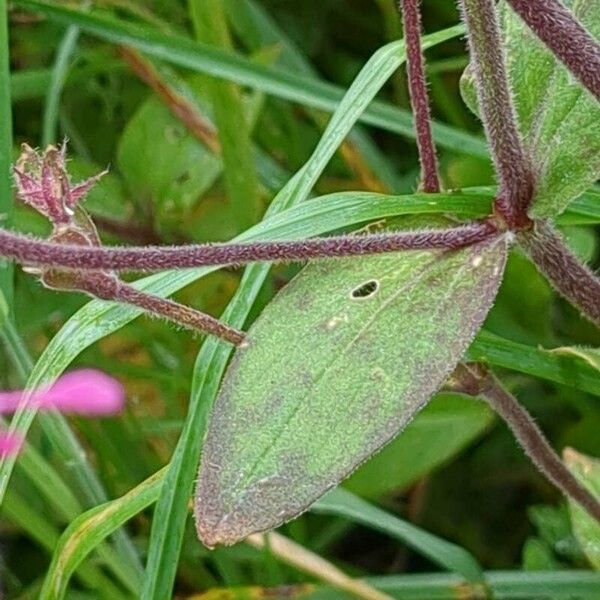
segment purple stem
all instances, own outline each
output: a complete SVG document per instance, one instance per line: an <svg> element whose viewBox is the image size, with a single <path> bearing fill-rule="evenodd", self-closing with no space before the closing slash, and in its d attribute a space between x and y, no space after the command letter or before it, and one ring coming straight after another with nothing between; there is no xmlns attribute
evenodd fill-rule
<svg viewBox="0 0 600 600"><path fill-rule="evenodd" d="M490 377L491 384L481 395L492 408L507 424L526 453L540 472L566 496L579 504L593 517L600 523L600 503L577 479L569 470L547 441L542 432L527 411L520 404L495 378Z"/></svg>
<svg viewBox="0 0 600 600"><path fill-rule="evenodd" d="M507 0L513 9L531 29L566 66L589 91L600 101L600 45L580 22L572 12L557 0Z"/></svg>
<svg viewBox="0 0 600 600"><path fill-rule="evenodd" d="M517 121L510 90L496 9L494 0L461 0L464 18L467 27L470 51L474 70L481 116L486 132L500 185L498 196L495 202L495 210L512 230L530 226L530 221L527 216L527 210L533 196L534 182L533 169L529 158L524 149L517 127Z"/></svg>
<svg viewBox="0 0 600 600"><path fill-rule="evenodd" d="M411 103L415 117L416 135L422 174L421 188L425 193L439 193L440 187L436 151L431 128L431 115L424 67L425 61L421 45L421 34L422 30L419 0L400 0L404 26L404 32L407 54L407 71Z"/></svg>
<svg viewBox="0 0 600 600"><path fill-rule="evenodd" d="M505 422L521 446L540 472L566 496L577 502L592 516L600 522L600 503L577 479L566 466L547 441L543 433L526 410L513 395L508 392L484 364L477 363L466 363L458 366L448 382L451 390L474 396L478 396L485 400L490 406Z"/></svg>
<svg viewBox="0 0 600 600"><path fill-rule="evenodd" d="M295 241L284 241L222 244L205 244L169 247L157 246L122 248L87 247L75 245L56 244L0 229L0 256L25 264L60 267L79 270L148 271L221 265L239 265L257 261L280 262L333 257L343 257L409 250L426 249L456 249L485 240L497 232L496 226L489 220L454 228L369 235L351 235Z"/></svg>
<svg viewBox="0 0 600 600"><path fill-rule="evenodd" d="M170 300L159 297L139 290L121 281L117 277L103 273L81 273L77 278L77 289L88 293L95 297L105 300L120 302L135 306L152 315L164 318L182 326L207 334L214 335L235 345L241 344L245 336L243 332L229 326L208 314Z"/></svg>
<svg viewBox="0 0 600 600"><path fill-rule="evenodd" d="M548 279L559 293L574 305L579 308L588 319L600 327L600 278L590 269L580 261L566 245L561 235L549 222L538 221L532 231L524 232L519 235L519 241L537 267Z"/></svg>

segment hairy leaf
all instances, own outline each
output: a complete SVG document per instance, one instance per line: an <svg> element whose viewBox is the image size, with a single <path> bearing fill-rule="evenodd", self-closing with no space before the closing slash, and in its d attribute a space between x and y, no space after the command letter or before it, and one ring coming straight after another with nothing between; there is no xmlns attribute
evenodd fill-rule
<svg viewBox="0 0 600 600"><path fill-rule="evenodd" d="M584 553L594 568L600 571L600 524L575 502L569 502L574 533ZM570 469L584 486L600 499L600 460L589 457L567 448L564 453L564 459Z"/></svg>
<svg viewBox="0 0 600 600"><path fill-rule="evenodd" d="M530 213L536 218L551 217L561 213L571 201L600 178L600 106L596 100L569 72L506 4L502 2L500 9L509 72L521 131L527 148L532 157L539 179ZM594 36L600 39L600 0L562 0ZM464 99L469 107L476 112L477 106L472 71L469 67L465 72L461 85Z"/></svg>
<svg viewBox="0 0 600 600"><path fill-rule="evenodd" d="M237 352L215 404L203 452L196 501L196 516L200 538L208 545L233 543L253 532L270 529L299 514L397 434L437 390L465 352L492 305L501 280L507 253L507 239L503 236L454 252L431 251L364 257L359 260L322 261L308 267L274 299L248 333L247 340Z"/></svg>

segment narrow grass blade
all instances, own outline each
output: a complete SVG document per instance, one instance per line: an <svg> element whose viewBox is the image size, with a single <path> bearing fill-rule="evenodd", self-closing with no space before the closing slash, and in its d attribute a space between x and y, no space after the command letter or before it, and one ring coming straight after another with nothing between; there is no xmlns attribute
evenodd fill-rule
<svg viewBox="0 0 600 600"><path fill-rule="evenodd" d="M44 149L47 145L56 143L57 129L61 95L71 59L76 48L79 36L79 28L75 26L69 26L66 31L57 49L56 56L52 70L48 88L46 93L42 123L41 145Z"/></svg>
<svg viewBox="0 0 600 600"><path fill-rule="evenodd" d="M342 488L339 488L328 493L311 508L311 512L336 515L377 530L389 535L401 541L439 565L450 571L462 576L468 581L473 582L483 581L483 572L475 558L467 551L460 547L439 538L367 502Z"/></svg>
<svg viewBox="0 0 600 600"><path fill-rule="evenodd" d="M97 547L112 533L119 529L125 523L155 501L163 480L164 470L161 470L117 500L96 507L82 514L70 524L61 537L49 568L39 599L58 600L65 597L69 581L72 575L91 552Z"/></svg>
<svg viewBox="0 0 600 600"><path fill-rule="evenodd" d="M0 0L0 215L2 215L0 226L5 227L9 225L13 206L13 195L11 169L13 148L11 95L9 60L9 49L7 0ZM13 264L0 259L0 293L11 314L13 299Z"/></svg>
<svg viewBox="0 0 600 600"><path fill-rule="evenodd" d="M39 514L35 509L31 507L29 502L14 491L10 490L2 507L2 516L19 527L41 546L52 555L56 548L60 535L58 528L48 522L43 515ZM90 564L81 564L78 573L78 580L88 588L96 591L101 599L114 600L127 597L123 591L116 585L97 567Z"/></svg>
<svg viewBox="0 0 600 600"><path fill-rule="evenodd" d="M259 220L261 210L258 189L258 180L256 175L250 137L251 129L245 114L241 91L234 83L208 77L205 85L210 99L221 145L224 168L225 181L238 231L243 231ZM188 0L189 11L197 38L210 46L232 53L231 41L222 0Z"/></svg>

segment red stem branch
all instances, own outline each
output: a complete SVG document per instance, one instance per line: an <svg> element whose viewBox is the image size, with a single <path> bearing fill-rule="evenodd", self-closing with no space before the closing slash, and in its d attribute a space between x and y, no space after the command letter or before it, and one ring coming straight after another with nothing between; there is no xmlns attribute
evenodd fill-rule
<svg viewBox="0 0 600 600"><path fill-rule="evenodd" d="M537 267L548 279L559 293L574 305L579 308L588 319L600 327L600 278L590 269L578 259L566 245L560 233L548 222L538 221L535 226L534 230L520 234L519 241Z"/></svg>
<svg viewBox="0 0 600 600"><path fill-rule="evenodd" d="M481 116L486 132L500 185L498 196L495 202L495 209L510 228L517 229L530 226L530 222L527 215L527 210L533 196L534 184L533 168L529 157L525 151L518 131L516 115L509 85L495 2L494 0L461 0L464 18L467 26L470 50L474 70Z"/></svg>
<svg viewBox="0 0 600 600"><path fill-rule="evenodd" d="M507 0L513 9L517 13L536 35L600 102L600 45L580 22L572 12L557 0Z"/></svg>
<svg viewBox="0 0 600 600"><path fill-rule="evenodd" d="M578 503L600 523L600 502L584 487L578 481L549 444L541 430L527 411L512 394L508 392L486 366L480 363L468 363L459 365L448 382L450 389L473 396L478 396L485 400L490 406L505 422L523 449L540 472L566 496Z"/></svg>
<svg viewBox="0 0 600 600"><path fill-rule="evenodd" d="M431 113L425 75L425 61L421 44L421 36L422 30L419 0L400 0L404 26L404 32L407 54L407 71L410 97L415 119L416 136L422 175L421 187L424 192L433 193L438 193L440 189L438 162L431 127Z"/></svg>

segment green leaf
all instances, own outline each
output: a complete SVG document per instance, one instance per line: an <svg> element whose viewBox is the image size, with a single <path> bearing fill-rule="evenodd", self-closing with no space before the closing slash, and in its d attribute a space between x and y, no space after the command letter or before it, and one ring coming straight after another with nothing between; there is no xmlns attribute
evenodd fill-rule
<svg viewBox="0 0 600 600"><path fill-rule="evenodd" d="M483 329L478 335L468 351L468 359L512 370L564 385L570 386L600 397L600 373L586 361L582 360L578 357L562 355L552 351L534 347L503 338Z"/></svg>
<svg viewBox="0 0 600 600"><path fill-rule="evenodd" d="M196 501L196 512L199 535L207 545L232 544L251 533L271 529L302 512L401 431L442 384L467 349L491 307L500 284L507 255L507 239L503 236L455 252L423 251L366 257L357 260L325 261L308 266L273 300L249 331L245 342L236 353L215 404L204 447Z"/></svg>
<svg viewBox="0 0 600 600"><path fill-rule="evenodd" d="M174 582L180 548L187 515L188 503L192 490L208 416L218 391L219 385L233 349L231 345L215 338L209 338L202 347L198 355L194 371L192 394L184 427L170 464L165 485L158 500L151 535L143 597L161 599L171 595ZM361 71L351 86L306 165L285 185L272 202L267 212L267 217L278 217L294 204L304 202L337 149L377 92L404 58L403 42L395 42L378 50ZM270 269L269 264L259 263L247 267L237 293L222 316L224 321L237 328L242 327L265 281ZM254 228L259 231L269 219Z"/></svg>
<svg viewBox="0 0 600 600"><path fill-rule="evenodd" d="M537 38L518 16L503 2L499 8L501 17L508 66L521 133L538 172L539 179L530 213L535 218L553 217L564 211L570 202L600 178L600 106L594 97L571 76L569 72ZM562 0L596 38L600 38L600 0ZM467 68L461 84L464 100L471 109L478 112L471 69Z"/></svg>
<svg viewBox="0 0 600 600"><path fill-rule="evenodd" d="M439 394L415 418L404 431L371 460L355 472L346 483L345 487L361 496L375 499L392 492L404 489L442 464L448 461L487 429L493 419L493 414L484 404L458 395Z"/></svg>
<svg viewBox="0 0 600 600"><path fill-rule="evenodd" d="M206 191L212 186L222 170L222 161L197 140L181 122L172 115L167 107L154 96L144 102L128 123L119 143L117 159L118 166L133 196L139 200L146 203L150 197L156 207L155 221L163 227L165 221L179 220L185 211L191 209Z"/></svg>
<svg viewBox="0 0 600 600"><path fill-rule="evenodd" d="M593 567L600 572L600 524L581 507L573 501L569 501L570 510L574 533L584 553ZM600 500L600 459L592 458L579 453L571 449L565 449L564 454L564 459L568 467L585 487Z"/></svg>

